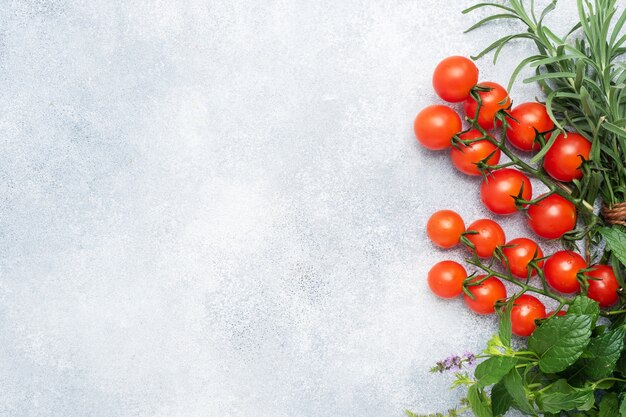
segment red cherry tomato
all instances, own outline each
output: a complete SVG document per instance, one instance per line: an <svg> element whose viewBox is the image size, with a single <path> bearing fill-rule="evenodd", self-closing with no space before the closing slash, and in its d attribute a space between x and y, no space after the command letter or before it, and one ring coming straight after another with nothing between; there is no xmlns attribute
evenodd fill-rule
<svg viewBox="0 0 626 417"><path fill-rule="evenodd" d="M554 290L564 293L573 293L580 291L580 285L577 279L577 275L580 270L587 268L587 262L578 254L571 251L560 251L555 253L546 260L543 270L546 281Z"/></svg>
<svg viewBox="0 0 626 417"><path fill-rule="evenodd" d="M451 56L441 61L435 69L432 80L433 86L437 94L444 100L450 102L459 102L464 100L469 96L471 88L477 84L479 70L471 60L461 56Z"/></svg>
<svg viewBox="0 0 626 417"><path fill-rule="evenodd" d="M482 101L477 120L478 124L484 129L493 129L495 126L494 120L498 111L506 109L510 106L511 101L506 90L500 85L494 82L484 82L477 85L480 87L492 88L488 91L478 93ZM478 108L478 102L471 96L464 101L464 108L466 116L471 119L475 118ZM498 121L496 125L500 126L502 122Z"/></svg>
<svg viewBox="0 0 626 417"><path fill-rule="evenodd" d="M514 147L523 151L527 151L538 150L540 147L540 143L535 141L537 132L541 133L549 131L553 129L554 125L547 112L545 105L534 102L529 102L518 105L510 112L511 118L508 119L508 126L506 132L507 139Z"/></svg>
<svg viewBox="0 0 626 417"><path fill-rule="evenodd" d="M472 143L466 146L461 144L458 149L454 147L451 148L450 154L453 165L460 171L468 175L476 176L481 174L476 164L481 161L489 157L486 163L491 166L498 164L501 155L501 151L498 147L488 140L484 139ZM459 137L464 140L478 139L484 136L477 130L471 130L460 135Z"/></svg>
<svg viewBox="0 0 626 417"><path fill-rule="evenodd" d="M461 236L465 229L465 225L463 220L459 214L451 210L440 210L432 214L427 223L427 233L431 241L441 248L450 248L456 246L459 242Z"/></svg>
<svg viewBox="0 0 626 417"><path fill-rule="evenodd" d="M567 311L561 310L555 313L555 310L552 310L546 314L546 317L559 316L565 316Z"/></svg>
<svg viewBox="0 0 626 417"><path fill-rule="evenodd" d="M432 150L441 150L451 147L451 140L454 135L461 131L462 127L460 116L455 111L448 107L443 105L432 105L423 109L417 116L414 123L414 130L416 137L421 144L425 147Z"/></svg>
<svg viewBox="0 0 626 417"><path fill-rule="evenodd" d="M464 280L467 278L467 273L463 266L456 262L448 260L435 264L430 270L428 274L428 284L432 292L438 296L444 298L454 298L461 294Z"/></svg>
<svg viewBox="0 0 626 417"><path fill-rule="evenodd" d="M474 222L468 227L467 232L478 232L476 233L466 233L465 236L474 246L477 255L482 258L488 258L494 255L493 253L497 246L501 246L505 244L506 238L503 229L495 222L489 219L481 219Z"/></svg>
<svg viewBox="0 0 626 417"><path fill-rule="evenodd" d="M577 217L575 205L564 198L556 194L552 194L536 203L537 204L531 204L528 210L528 222L533 231L543 238L550 239L560 238L565 233L574 229Z"/></svg>
<svg viewBox="0 0 626 417"><path fill-rule="evenodd" d="M618 300L618 294L619 284L615 275L612 267L608 265L597 265L590 271L586 273L589 277L596 279L588 279L589 286L587 296L600 304L600 307L609 307L615 304Z"/></svg>
<svg viewBox="0 0 626 417"><path fill-rule="evenodd" d="M543 252L537 243L527 238L517 238L508 242L503 249L503 254L508 262L511 274L519 278L527 278L529 271L529 263L534 259L543 258ZM537 263L538 267L542 267L544 261L540 261ZM531 271L531 276L536 275L536 270L532 269Z"/></svg>
<svg viewBox="0 0 626 417"><path fill-rule="evenodd" d="M569 132L566 137L562 134L558 135L553 144L545 155L543 163L543 167L550 176L559 181L568 182L582 178L582 172L579 168L582 163L581 157L588 161L591 149L591 143L580 134Z"/></svg>
<svg viewBox="0 0 626 417"><path fill-rule="evenodd" d="M511 310L511 322L513 334L524 337L530 336L536 328L535 320L547 318L546 309L543 303L534 296L523 294L516 299Z"/></svg>
<svg viewBox="0 0 626 417"><path fill-rule="evenodd" d="M514 197L517 197L521 189L522 193L521 197L525 200L529 200L532 196L532 186L528 177L521 172L514 169L504 168L495 171L486 176L481 185L481 198L486 207L495 214L510 214L516 211L515 201Z"/></svg>
<svg viewBox="0 0 626 417"><path fill-rule="evenodd" d="M491 314L495 312L495 305L497 301L506 299L507 295L506 288L498 278L490 277L478 285L467 287L468 291L474 296L474 299L470 298L467 294L464 294L464 300L467 306L473 311L479 314ZM472 279L472 283L485 277L484 276L478 276Z"/></svg>

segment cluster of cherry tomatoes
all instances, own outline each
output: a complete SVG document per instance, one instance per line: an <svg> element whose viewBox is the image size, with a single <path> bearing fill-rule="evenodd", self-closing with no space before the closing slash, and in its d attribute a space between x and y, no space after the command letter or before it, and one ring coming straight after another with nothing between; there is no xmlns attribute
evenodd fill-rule
<svg viewBox="0 0 626 417"><path fill-rule="evenodd" d="M540 237L548 239L559 238L576 227L576 207L569 200L555 193L533 197L531 180L523 172L506 166L498 166L501 155L500 145L487 131L500 127L506 122L505 136L510 145L520 151L528 152L537 151L549 140L552 144L543 159L543 170L556 181L569 182L582 178L581 164L590 157L591 144L581 135L571 132L551 138L555 127L544 105L536 102L523 103L511 109L511 101L507 92L501 85L491 82L478 83L478 69L472 61L464 57L454 56L445 59L436 67L433 78L433 88L442 99L449 102L462 102L466 118L471 121L474 128L463 130L460 115L447 105L429 105L417 115L414 125L415 136L423 146L432 150L450 149L451 163L460 171L468 175L483 176L480 191L481 200L490 211L499 215L511 214L522 208L526 209L529 227ZM580 282L586 283L588 296L599 302L601 307L609 307L618 301L618 283L611 267L606 265L589 266L579 254L571 251L559 251L546 258L537 242L527 238L518 238L507 241L504 230L494 220L479 219L466 228L463 219L454 211L442 210L433 214L427 225L428 237L441 248L451 248L462 242L480 258L492 258L495 253L502 262L504 269L514 277L525 280L542 273L547 283L557 292L571 294L580 291ZM452 298L461 295L465 286L464 301L470 309L480 314L494 313L497 303L507 298L506 288L498 277L480 275L469 278L465 268L457 262L447 260L436 264L428 273L428 284L435 294L444 298ZM529 336L535 328L535 321L550 316L542 302L532 295L524 294L515 299L511 312L512 332L520 336Z"/></svg>
<svg viewBox="0 0 626 417"><path fill-rule="evenodd" d="M480 258L492 258L498 249L503 268L514 277L521 280L532 279L540 271L551 288L559 293L572 294L580 292L580 280L587 281L587 296L597 301L601 307L609 307L617 302L619 285L612 268L607 265L597 265L589 267L585 259L575 252L562 250L546 258L540 246L530 238L517 238L506 241L505 232L497 222L489 219L480 219L472 223L466 228L463 220L459 214L450 210L439 210L431 216L427 224L427 233L432 242L442 248L451 248L459 244L465 237L465 246ZM507 299L507 291L501 280L494 276L477 275L468 279L468 274L463 266L455 261L445 260L434 265L428 273L428 284L433 293L442 298L454 298L462 294L464 285L471 296L464 294L464 301L471 310L480 314L491 314L495 312L496 304ZM511 312L512 332L519 336L529 336L535 328L535 320L547 318L555 312L547 313L544 304L533 295L523 294L515 300ZM583 273L587 279L582 280ZM561 311L556 314L565 314Z"/></svg>

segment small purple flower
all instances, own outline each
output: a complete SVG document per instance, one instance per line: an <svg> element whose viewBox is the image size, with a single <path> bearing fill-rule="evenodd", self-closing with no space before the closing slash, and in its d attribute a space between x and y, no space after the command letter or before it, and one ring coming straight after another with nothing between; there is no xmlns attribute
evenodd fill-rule
<svg viewBox="0 0 626 417"><path fill-rule="evenodd" d="M459 357L451 356L449 357L447 357L444 361L444 363L446 370L452 369L451 368L455 365L456 359Z"/></svg>
<svg viewBox="0 0 626 417"><path fill-rule="evenodd" d="M438 372L440 373L454 369L462 370L464 364L471 366L476 363L476 356L470 352L466 352L462 356L456 355L452 355L448 357L441 361L436 362L435 366L431 368L431 372Z"/></svg>

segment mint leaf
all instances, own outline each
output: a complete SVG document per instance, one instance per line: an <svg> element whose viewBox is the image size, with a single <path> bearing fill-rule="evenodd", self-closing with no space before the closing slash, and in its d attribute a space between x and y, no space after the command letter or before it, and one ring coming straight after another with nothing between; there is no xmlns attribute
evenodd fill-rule
<svg viewBox="0 0 626 417"><path fill-rule="evenodd" d="M512 405L513 401L504 384L502 380L496 384L492 387L491 394L492 412L494 416L501 416L505 414L509 409Z"/></svg>
<svg viewBox="0 0 626 417"><path fill-rule="evenodd" d="M500 316L500 320L498 333L501 340L505 347L510 347L511 345L512 326L511 319L511 312L515 299L511 297L506 303Z"/></svg>
<svg viewBox="0 0 626 417"><path fill-rule="evenodd" d="M614 371L617 362L620 357L624 344L625 330L622 328L617 328L592 339L584 352L583 359L580 360L581 371L590 378L599 379L606 377Z"/></svg>
<svg viewBox="0 0 626 417"><path fill-rule="evenodd" d="M624 350L621 355L616 365L616 370L622 374L622 376L626 376L626 350Z"/></svg>
<svg viewBox="0 0 626 417"><path fill-rule="evenodd" d="M535 330L529 339L528 345L529 349L533 351L540 357L539 366L542 372L549 373L556 373L564 370L575 362L581 355L589 342L591 335L591 329L592 317L588 315L578 315L568 314L567 316L555 317L550 320L546 321Z"/></svg>
<svg viewBox="0 0 626 417"><path fill-rule="evenodd" d="M596 301L589 298L583 295L579 295L574 298L570 306L567 311L567 314L572 315L588 315L592 316L592 327L598 318L600 313L600 309L599 305Z"/></svg>
<svg viewBox="0 0 626 417"><path fill-rule="evenodd" d="M507 391L512 399L514 404L519 410L528 414L534 415L535 411L527 397L526 390L523 384L522 378L517 368L513 368L503 379L503 382Z"/></svg>
<svg viewBox="0 0 626 417"><path fill-rule="evenodd" d="M468 401L471 408L476 417L493 417L493 415L482 390L476 385L472 385L468 390Z"/></svg>
<svg viewBox="0 0 626 417"><path fill-rule="evenodd" d="M609 228L605 227L598 230L600 231L606 242L611 251L618 259L622 264L622 265L626 265L626 233L622 231L615 227Z"/></svg>
<svg viewBox="0 0 626 417"><path fill-rule="evenodd" d="M619 410L620 416L621 417L626 417L626 397L625 395L622 399Z"/></svg>
<svg viewBox="0 0 626 417"><path fill-rule="evenodd" d="M602 398L599 404L599 413L598 417L614 417L619 415L619 404L617 395L614 393L606 393Z"/></svg>
<svg viewBox="0 0 626 417"><path fill-rule="evenodd" d="M537 404L543 412L556 413L563 411L567 411L577 409L582 410L586 410L594 406L594 391L590 388L576 388L569 385L565 379L559 379L543 391L540 391L535 398Z"/></svg>
<svg viewBox="0 0 626 417"><path fill-rule="evenodd" d="M474 375L478 381L478 386L483 387L497 383L518 363L517 359L513 357L501 356L496 356L488 359L478 365L475 370Z"/></svg>

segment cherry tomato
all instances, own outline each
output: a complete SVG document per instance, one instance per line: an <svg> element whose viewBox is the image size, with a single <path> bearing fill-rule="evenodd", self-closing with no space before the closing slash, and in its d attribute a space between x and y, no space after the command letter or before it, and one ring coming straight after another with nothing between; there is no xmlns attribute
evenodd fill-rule
<svg viewBox="0 0 626 417"><path fill-rule="evenodd" d="M554 125L547 112L545 105L534 102L529 102L518 105L510 113L511 118L508 119L508 126L506 132L507 140L516 148L523 151L527 151L538 150L540 147L540 143L535 141L537 132L541 133L549 131L553 129Z"/></svg>
<svg viewBox="0 0 626 417"><path fill-rule="evenodd" d="M506 90L500 85L494 82L484 82L477 85L480 87L492 88L488 91L478 93L482 101L477 120L478 124L484 129L493 129L495 126L494 120L498 111L506 109L510 106L511 101ZM471 119L475 118L478 107L478 102L471 96L464 101L464 108L466 116ZM498 121L496 125L500 126L502 122Z"/></svg>
<svg viewBox="0 0 626 417"><path fill-rule="evenodd" d="M477 255L482 258L488 258L492 256L496 247L504 245L506 240L505 233L501 227L495 222L489 219L481 219L474 222L468 227L467 232L475 231L477 234L466 233L465 236L474 246Z"/></svg>
<svg viewBox="0 0 626 417"><path fill-rule="evenodd" d="M498 278L490 277L478 285L467 287L468 291L474 296L474 300L466 294L464 294L464 300L467 306L473 311L479 314L491 314L495 312L495 305L497 301L506 299L507 295L506 289L503 283ZM472 283L485 277L484 276L478 276L472 279Z"/></svg>
<svg viewBox="0 0 626 417"><path fill-rule="evenodd" d="M440 210L432 214L427 223L427 233L432 242L438 246L444 248L450 248L456 246L459 242L461 236L465 229L465 225L463 220L459 214L451 210Z"/></svg>
<svg viewBox="0 0 626 417"><path fill-rule="evenodd" d="M511 324L513 334L524 337L530 336L536 328L535 320L547 318L546 309L543 303L534 296L523 294L516 299L511 310Z"/></svg>
<svg viewBox="0 0 626 417"><path fill-rule="evenodd" d="M508 262L511 274L519 278L527 278L529 271L529 263L534 259L543 258L543 252L537 243L527 238L517 238L508 242L504 248L503 246L503 254ZM537 263L538 267L542 267L544 261L540 261ZM531 271L531 276L536 275L536 270L532 269Z"/></svg>
<svg viewBox="0 0 626 417"><path fill-rule="evenodd" d="M486 207L495 214L510 214L516 212L515 199L522 191L521 197L525 200L529 200L532 196L532 186L528 177L521 172L514 169L504 168L495 171L486 176L481 185L481 198Z"/></svg>
<svg viewBox="0 0 626 417"><path fill-rule="evenodd" d="M588 280L589 286L587 296L599 303L601 307L610 307L618 301L618 294L619 284L615 275L612 267L608 265L597 265L590 271L586 273L589 277L597 279L596 280L590 279Z"/></svg>
<svg viewBox="0 0 626 417"><path fill-rule="evenodd" d="M565 316L567 311L561 310L555 313L555 310L552 310L546 314L546 317L559 316Z"/></svg>
<svg viewBox="0 0 626 417"><path fill-rule="evenodd" d="M444 298L454 298L461 294L464 280L467 278L467 273L463 266L456 262L448 260L435 264L430 270L428 274L428 284L432 292L438 296Z"/></svg>
<svg viewBox="0 0 626 417"><path fill-rule="evenodd" d="M435 90L439 97L448 102L459 102L464 100L469 96L471 88L477 84L478 80L478 69L474 63L470 59L460 56L451 56L441 61L435 69L432 81Z"/></svg>
<svg viewBox="0 0 626 417"><path fill-rule="evenodd" d="M552 194L536 203L537 204L531 204L528 210L528 223L535 233L544 238L549 239L554 239L559 238L565 233L574 229L577 217L575 205L564 198L556 194Z"/></svg>
<svg viewBox="0 0 626 417"><path fill-rule="evenodd" d="M557 291L564 293L573 293L580 291L580 285L577 279L577 275L580 270L587 268L587 262L578 254L571 251L558 251L547 259L543 269L545 278L548 284Z"/></svg>
<svg viewBox="0 0 626 417"><path fill-rule="evenodd" d="M546 154L543 161L543 167L550 176L559 181L568 182L581 178L583 174L579 168L582 163L581 157L588 161L591 149L591 143L580 134L569 132L566 137L562 134L558 135L555 141Z"/></svg>
<svg viewBox="0 0 626 417"><path fill-rule="evenodd" d="M451 147L451 140L453 136L462 130L462 126L460 117L455 111L448 107L443 105L432 105L423 109L417 116L414 123L414 130L416 137L421 144L425 147L432 150L441 150Z"/></svg>
<svg viewBox="0 0 626 417"><path fill-rule="evenodd" d="M488 140L484 139L472 143L466 146L460 144L458 149L452 146L450 155L453 165L460 171L468 175L476 176L481 174L476 164L488 157L487 164L491 166L498 164L501 155L501 151L498 147ZM468 140L480 138L484 136L477 130L471 130L460 135L460 139Z"/></svg>

